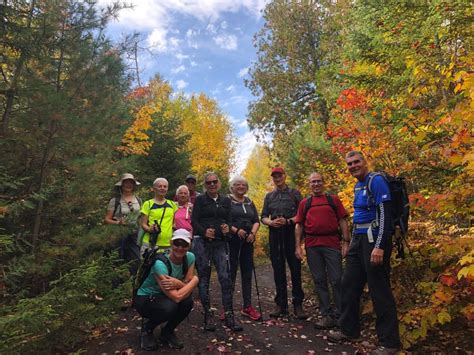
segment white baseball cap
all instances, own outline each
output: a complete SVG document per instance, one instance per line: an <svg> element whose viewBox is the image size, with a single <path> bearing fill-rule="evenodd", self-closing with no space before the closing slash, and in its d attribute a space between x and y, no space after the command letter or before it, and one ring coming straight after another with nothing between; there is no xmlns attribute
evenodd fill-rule
<svg viewBox="0 0 474 355"><path fill-rule="evenodd" d="M181 229L176 230L173 232L172 241L177 240L183 240L189 244L191 243L191 241L192 237L190 232L186 230L181 228Z"/></svg>

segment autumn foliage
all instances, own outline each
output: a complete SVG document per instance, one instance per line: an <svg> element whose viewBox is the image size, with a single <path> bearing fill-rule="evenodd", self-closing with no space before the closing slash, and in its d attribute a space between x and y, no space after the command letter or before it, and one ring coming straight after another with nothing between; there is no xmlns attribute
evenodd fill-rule
<svg viewBox="0 0 474 355"><path fill-rule="evenodd" d="M362 150L374 169L404 176L408 184L412 211L410 232L408 238L409 253L406 259L393 261L394 267L392 280L399 307L400 328L404 348L415 348L421 341L456 322L472 322L474 306L472 297L474 273L472 214L473 210L474 153L472 143L474 115L474 66L472 26L468 18L473 13L467 1L450 2L440 1L415 5L411 2L323 1L317 3L271 3L263 16L268 20L263 31L256 41L260 56L252 71L251 89L257 88L264 92L251 106L251 122L256 128L273 134L272 153L275 159L284 164L298 187L307 192L306 177L313 171L321 171L326 178L328 190L338 193L348 208L352 202L354 180L347 173L343 157L351 149ZM287 98L267 86L285 86L285 93L297 91L302 87L312 87L314 94L301 95L286 120L263 109L265 105L277 105ZM300 42L298 52L286 43L289 39L304 42L307 31L319 31L311 49ZM291 78L294 68L280 63L301 63L316 56L319 61L298 67L298 80ZM300 31L299 35L283 32L288 28ZM290 17L278 16L282 10L293 13ZM264 94L274 92L271 102ZM278 83L277 77L286 78L285 83ZM303 77L309 81L302 84Z"/></svg>

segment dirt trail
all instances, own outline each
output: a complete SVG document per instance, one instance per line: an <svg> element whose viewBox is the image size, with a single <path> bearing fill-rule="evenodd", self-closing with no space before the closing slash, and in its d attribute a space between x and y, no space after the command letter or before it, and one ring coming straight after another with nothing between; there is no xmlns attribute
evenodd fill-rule
<svg viewBox="0 0 474 355"><path fill-rule="evenodd" d="M241 307L240 280L237 278L236 291L234 297L234 307L236 311L237 319L241 321L244 331L236 333L226 331L222 326L218 326L216 332L204 332L202 328L202 308L195 292L195 306L189 317L178 327L177 334L185 345L183 350L177 351L162 345L156 352L168 354L177 353L193 354L208 353L227 353L244 354L255 353L278 354L296 354L353 353L359 349L349 344L331 344L326 339L326 331L315 330L313 322L318 313L315 303L310 296L305 304L305 309L311 317L307 320L303 321L292 318L276 320L269 318L268 314L274 307L274 292L273 276L270 264L257 266L257 274L264 320L255 322L241 316L239 311ZM83 344L78 348L89 354L149 354L154 352L141 351L139 344L139 332L141 321L137 313L132 308L118 314L118 318L111 327L93 332L94 338ZM213 303L217 309L216 314L220 312L221 307L219 286L215 275L213 275L211 292ZM258 306L255 284L252 297L254 306ZM308 296L314 294L312 289L305 290ZM155 336L159 335L159 329L155 329ZM372 345L367 343L364 347Z"/></svg>

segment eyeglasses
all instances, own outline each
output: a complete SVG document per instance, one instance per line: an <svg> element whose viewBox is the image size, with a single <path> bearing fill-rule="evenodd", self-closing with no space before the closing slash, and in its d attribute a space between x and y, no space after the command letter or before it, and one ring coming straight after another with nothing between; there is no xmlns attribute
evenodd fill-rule
<svg viewBox="0 0 474 355"><path fill-rule="evenodd" d="M185 248L189 247L189 244L183 240L177 240L173 241L173 246L178 247Z"/></svg>
<svg viewBox="0 0 474 355"><path fill-rule="evenodd" d="M323 180L311 180L310 183L313 184L323 184Z"/></svg>
<svg viewBox="0 0 474 355"><path fill-rule="evenodd" d="M217 185L219 181L217 180L209 180L211 181L206 181L206 185Z"/></svg>
<svg viewBox="0 0 474 355"><path fill-rule="evenodd" d="M130 201L128 201L127 204L130 211L130 212L134 212L134 210L133 203Z"/></svg>

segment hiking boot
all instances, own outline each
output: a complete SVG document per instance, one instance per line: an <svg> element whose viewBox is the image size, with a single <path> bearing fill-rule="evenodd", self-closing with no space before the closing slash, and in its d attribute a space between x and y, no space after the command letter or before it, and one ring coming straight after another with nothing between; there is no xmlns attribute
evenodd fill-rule
<svg viewBox="0 0 474 355"><path fill-rule="evenodd" d="M257 321L261 319L261 314L250 305L241 310L241 314L255 321Z"/></svg>
<svg viewBox="0 0 474 355"><path fill-rule="evenodd" d="M371 355L393 355L398 353L399 349L397 348L390 348L382 346L379 346L378 348L370 352Z"/></svg>
<svg viewBox="0 0 474 355"><path fill-rule="evenodd" d="M280 307L282 306L276 305L275 309L268 315L273 318L286 317L288 316L288 310L285 308Z"/></svg>
<svg viewBox="0 0 474 355"><path fill-rule="evenodd" d="M231 330L235 332L242 331L243 329L241 325L236 322L233 312L226 312L225 315L225 326Z"/></svg>
<svg viewBox="0 0 474 355"><path fill-rule="evenodd" d="M158 344L154 337L152 333L142 332L140 335L140 343L141 349L148 351L152 351L157 349L158 348Z"/></svg>
<svg viewBox="0 0 474 355"><path fill-rule="evenodd" d="M327 336L327 339L332 342L337 343L348 341L356 341L360 339L357 337L350 336L343 333L342 331L338 330L330 330Z"/></svg>
<svg viewBox="0 0 474 355"><path fill-rule="evenodd" d="M204 330L207 331L215 331L216 327L213 321L212 322L212 317L210 311L205 311L204 318Z"/></svg>
<svg viewBox="0 0 474 355"><path fill-rule="evenodd" d="M307 316L302 307L302 305L294 305L294 315L295 315L297 319L303 320L307 318Z"/></svg>
<svg viewBox="0 0 474 355"><path fill-rule="evenodd" d="M316 322L315 321L314 327L317 329L326 329L333 328L337 325L336 321L332 318L328 316L323 316L322 319L321 319Z"/></svg>
<svg viewBox="0 0 474 355"><path fill-rule="evenodd" d="M162 329L159 339L162 343L166 344L170 347L176 349L181 349L185 346L184 345L177 337L174 331L170 333Z"/></svg>

